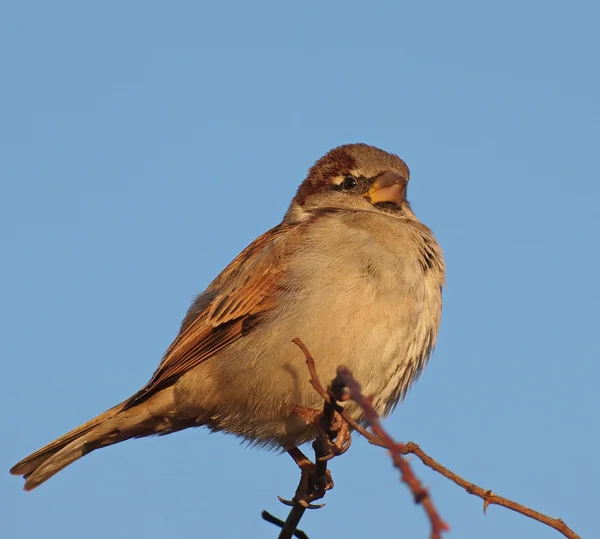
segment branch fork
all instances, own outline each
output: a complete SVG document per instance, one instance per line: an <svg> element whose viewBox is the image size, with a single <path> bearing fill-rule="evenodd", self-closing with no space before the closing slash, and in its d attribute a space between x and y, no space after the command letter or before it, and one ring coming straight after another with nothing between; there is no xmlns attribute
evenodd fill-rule
<svg viewBox="0 0 600 539"><path fill-rule="evenodd" d="M561 520L550 517L471 483L440 464L427 454L414 442L398 443L386 432L372 404L372 399L363 395L359 384L346 367L339 367L329 389L323 387L318 377L314 360L308 349L297 337L293 342L303 351L310 376L310 383L324 400L323 411L296 408L297 415L316 426L317 434L313 447L316 456L314 465L298 448L289 452L301 469L301 479L293 500L279 500L292 507L285 523L263 510L262 518L282 528L278 539L290 539L294 536L300 539L308 539L305 533L296 529L306 509L317 509L325 505L311 503L323 497L328 490L334 487L327 465L329 460L346 452L351 445L351 429L360 433L372 444L387 449L395 467L399 470L401 479L410 489L415 503L423 507L428 517L431 528L430 539L441 539L442 534L450 529L442 519L436 509L428 491L414 473L405 455L414 454L427 466L461 487L468 493L482 499L484 514L490 505L499 505L539 521L555 529L569 539L582 539ZM352 418L339 403L352 399L363 411L368 430Z"/></svg>

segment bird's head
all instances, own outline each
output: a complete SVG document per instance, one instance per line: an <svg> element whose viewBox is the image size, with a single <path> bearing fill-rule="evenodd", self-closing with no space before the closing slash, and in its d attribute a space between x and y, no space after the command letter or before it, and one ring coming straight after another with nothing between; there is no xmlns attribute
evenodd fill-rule
<svg viewBox="0 0 600 539"><path fill-rule="evenodd" d="M300 221L316 211L329 209L384 212L397 214L408 213L412 214L405 196L410 171L404 161L395 155L365 144L349 144L335 148L322 157L311 167L306 178L300 186L286 215L287 221Z"/></svg>

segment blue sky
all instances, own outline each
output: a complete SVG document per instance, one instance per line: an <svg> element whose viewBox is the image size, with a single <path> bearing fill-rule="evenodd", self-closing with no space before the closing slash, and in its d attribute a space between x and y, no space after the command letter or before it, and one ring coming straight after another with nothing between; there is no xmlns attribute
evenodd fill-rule
<svg viewBox="0 0 600 539"><path fill-rule="evenodd" d="M276 496L292 496L298 475L289 457L243 448L235 438L196 429L162 438L137 440L92 453L28 495L7 471L18 459L130 395L146 382L174 335L191 299L252 239L279 221L308 167L329 148L360 140L399 154L412 169L408 196L418 216L434 230L446 253L449 274L439 343L428 369L385 426L400 440L413 440L450 468L481 486L564 520L585 538L596 533L600 396L597 334L600 311L598 235L600 230L598 152L600 138L599 9L597 2L380 2L227 3L189 2L4 2L0 9L1 98L0 153L0 226L4 256L1 268L4 388L0 397L2 424L0 506L4 508L0 535L14 539L134 537L277 537L277 530L259 519L261 510L286 515ZM428 525L383 452L357 439L350 452L330 465L336 482L325 509L307 514L301 526L312 537L428 537ZM483 515L481 502L412 460L456 538L559 537L557 532L496 506Z"/></svg>

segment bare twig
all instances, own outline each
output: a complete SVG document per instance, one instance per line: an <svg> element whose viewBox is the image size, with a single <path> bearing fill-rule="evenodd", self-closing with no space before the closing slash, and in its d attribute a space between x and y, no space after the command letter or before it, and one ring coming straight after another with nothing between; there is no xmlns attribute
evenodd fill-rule
<svg viewBox="0 0 600 539"><path fill-rule="evenodd" d="M286 526L287 522L288 521L284 522L266 511L262 511L261 515L263 519L281 528L282 528L282 533ZM295 529L295 526L293 531L292 529L292 535L289 535L289 537L293 536L299 539L309 539L307 535L303 531ZM296 527L299 522L296 522ZM287 529L285 533L288 533Z"/></svg>
<svg viewBox="0 0 600 539"><path fill-rule="evenodd" d="M338 394L334 396L332 391L326 391L321 384L318 377L314 360L310 352L300 339L296 338L293 342L300 347L304 354L311 377L310 382L316 391L354 428L365 435L369 439L375 441L373 436L350 417L348 413L334 400L346 400L351 397L365 412L365 416L377 438L377 444L386 447L390 452L395 466L400 470L402 480L409 486L416 504L422 504L430 520L432 529L431 539L440 539L442 532L449 529L446 523L442 520L434 506L428 492L416 477L407 461L397 449L398 444L384 431L369 399L361 394L360 386L347 369L342 368L338 370L337 376L332 383L332 388L337 388ZM343 388L348 388L349 392L343 393Z"/></svg>
<svg viewBox="0 0 600 539"><path fill-rule="evenodd" d="M549 526L555 529L570 539L581 539L581 537L568 527L562 519L558 518L553 518L513 501L495 494L490 490L486 490L474 484L467 481L439 463L427 454L415 442L407 442L401 451L404 454L415 454L424 464L466 490L466 492L480 498L484 501L483 507L484 513L489 505L499 505L536 520Z"/></svg>
<svg viewBox="0 0 600 539"><path fill-rule="evenodd" d="M485 513L489 505L499 505L541 522L557 530L570 539L581 539L579 535L569 528L562 519L551 517L513 501L495 494L491 490L487 490L467 481L439 463L421 449L418 444L411 442L404 444L395 443L382 427L379 419L372 407L370 399L360 394L360 386L347 369L340 368L337 373L342 382L348 385L353 399L361 406L377 440L369 436L369 441L378 445L388 448L397 467L395 454L414 454L427 466L450 480L465 489L467 493L480 497L484 502L483 508ZM411 489L415 495L415 490Z"/></svg>
<svg viewBox="0 0 600 539"><path fill-rule="evenodd" d="M328 392L321 384L318 377L314 360L309 350L298 337L292 340L304 353L306 362L311 376L310 382L313 387L324 399L328 403L332 404L336 412L355 430L369 440L372 444L385 447L384 442L364 428L357 422L353 419L343 407L336 403L331 403L332 398ZM348 400L343 397L338 400Z"/></svg>
<svg viewBox="0 0 600 539"><path fill-rule="evenodd" d="M467 481L439 463L425 452L415 442L399 443L392 439L382 426L380 420L373 407L371 399L362 395L360 386L348 369L341 367L331 385L332 389L326 390L319 381L314 360L309 351L300 339L294 339L294 343L303 351L310 374L310 383L325 401L323 412L317 429L319 433L319 437L313 446L317 455L317 465L346 450L348 446L335 446L333 441L341 428L334 422L340 417L353 429L361 434L372 444L388 449L394 464L400 471L402 481L408 485L416 503L423 505L431 524L431 539L437 539L449 528L442 520L434 507L428 492L417 478L403 455L414 454L427 466L461 487L467 492L482 499L484 514L489 505L499 505L536 520L557 530L569 539L581 539L581 537L568 527L562 519L550 517L523 505L493 493ZM263 511L263 518L283 528L278 539L288 539L294 536L306 539L306 534L295 529L306 509L295 503L285 523ZM372 431L366 429L351 417L348 412L337 402L350 399L355 401L364 412L364 419ZM318 457L327 449L331 451L329 455ZM327 467L318 466L321 471Z"/></svg>
<svg viewBox="0 0 600 539"><path fill-rule="evenodd" d="M344 367L340 367L337 372L337 376L341 383L349 388L351 397L364 411L366 420L375 435L381 440L390 453L394 465L400 472L402 481L407 484L413 496L415 503L422 505L430 521L431 527L431 539L440 539L442 533L449 530L449 526L442 520L433 503L428 491L423 486L421 481L417 478L407 460L402 455L403 444L395 442L382 426L378 415L373 408L371 399L362 394L360 385L354 378L349 370Z"/></svg>
<svg viewBox="0 0 600 539"><path fill-rule="evenodd" d="M307 508L297 503L295 503L292 507L288 516L283 524L281 531L277 539L291 539L292 536L296 536L297 528L298 525Z"/></svg>

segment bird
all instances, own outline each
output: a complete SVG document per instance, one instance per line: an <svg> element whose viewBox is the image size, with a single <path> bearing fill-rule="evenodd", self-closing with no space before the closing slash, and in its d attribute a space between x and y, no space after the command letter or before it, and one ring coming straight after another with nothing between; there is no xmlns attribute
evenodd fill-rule
<svg viewBox="0 0 600 539"><path fill-rule="evenodd" d="M317 429L300 411L322 409L322 399L311 386L304 359L291 340L299 337L312 353L320 380L332 380L339 365L348 366L381 417L387 416L404 397L431 357L440 325L445 269L443 253L430 228L419 221L406 198L410 169L399 156L362 142L335 147L315 162L302 182L280 224L255 239L197 296L182 321L180 330L146 385L124 401L51 442L14 465L9 473L25 478L24 490L32 490L78 459L94 450L133 438L167 434L197 426L236 435L252 445L288 452L297 462L298 446L315 439ZM359 407L349 408L349 413L359 421L362 417Z"/></svg>

